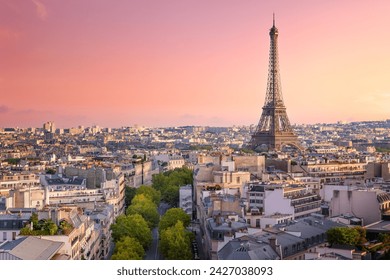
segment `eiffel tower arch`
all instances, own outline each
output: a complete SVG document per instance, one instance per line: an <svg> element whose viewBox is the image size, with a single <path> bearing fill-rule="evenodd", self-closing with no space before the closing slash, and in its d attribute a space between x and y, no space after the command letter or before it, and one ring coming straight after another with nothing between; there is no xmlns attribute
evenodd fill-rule
<svg viewBox="0 0 390 280"><path fill-rule="evenodd" d="M273 25L269 32L270 38L270 48L268 74L267 88L264 105L262 109L262 114L256 129L252 135L250 146L253 150L271 150L280 151L284 146L289 145L301 149L301 146L292 128L288 118L282 95L278 55L278 45L277 41L278 35L278 30L275 26L275 18L273 18Z"/></svg>

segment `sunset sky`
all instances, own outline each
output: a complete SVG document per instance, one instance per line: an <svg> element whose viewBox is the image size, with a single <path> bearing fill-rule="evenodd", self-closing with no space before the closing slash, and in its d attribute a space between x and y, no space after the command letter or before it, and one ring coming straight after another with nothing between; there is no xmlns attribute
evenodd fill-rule
<svg viewBox="0 0 390 280"><path fill-rule="evenodd" d="M40 127L45 121L54 121L58 127L85 126L117 127L134 125L157 126L197 125L223 126L256 124L260 117L265 97L269 49L269 30L272 25L272 12L276 13L276 25L279 30L279 54L283 96L291 124L390 119L390 1L330 0L326 1L192 0L0 0L0 127Z"/></svg>

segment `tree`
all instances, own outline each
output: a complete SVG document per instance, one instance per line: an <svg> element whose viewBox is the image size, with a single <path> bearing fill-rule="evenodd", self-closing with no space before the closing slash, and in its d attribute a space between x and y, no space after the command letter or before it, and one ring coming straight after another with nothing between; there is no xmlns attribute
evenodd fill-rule
<svg viewBox="0 0 390 280"><path fill-rule="evenodd" d="M172 227L167 228L166 230L162 231L160 245L160 249L165 259L170 260L187 260L192 259L191 242L191 233L186 231L181 221L177 221L177 223Z"/></svg>
<svg viewBox="0 0 390 280"><path fill-rule="evenodd" d="M136 188L128 187L126 185L125 192L125 204L127 208L131 203L132 200L136 194L137 189Z"/></svg>
<svg viewBox="0 0 390 280"><path fill-rule="evenodd" d="M58 229L57 225L50 219L45 221L43 225L42 230L49 235L53 235L57 233Z"/></svg>
<svg viewBox="0 0 390 280"><path fill-rule="evenodd" d="M160 173L158 174L154 174L152 177L152 181L153 181L152 185L156 190L160 190L161 191L168 183L168 177L163 174L164 173Z"/></svg>
<svg viewBox="0 0 390 280"><path fill-rule="evenodd" d="M177 168L177 169L158 174L154 175L153 176L153 182L152 186L156 189L161 191L162 192L164 188L170 185L179 186L181 186L194 183L193 182L193 172L189 169L186 167L182 167L184 168Z"/></svg>
<svg viewBox="0 0 390 280"><path fill-rule="evenodd" d="M161 192L161 199L169 204L174 207L178 206L179 198L179 191L180 187L186 185L191 184L192 186L193 180L193 173L189 168L184 167L182 168L177 168L177 169L154 175L153 176L153 182L152 186Z"/></svg>
<svg viewBox="0 0 390 280"><path fill-rule="evenodd" d="M24 236L29 235L33 235L33 232L29 226L28 225L20 229L20 233L19 234Z"/></svg>
<svg viewBox="0 0 390 280"><path fill-rule="evenodd" d="M5 161L12 165L16 165L20 163L21 159L19 158L10 158Z"/></svg>
<svg viewBox="0 0 390 280"><path fill-rule="evenodd" d="M167 185L162 191L162 200L169 204L169 205L173 207L177 207L179 202L180 197L180 193L179 192L180 188L179 186L171 185Z"/></svg>
<svg viewBox="0 0 390 280"><path fill-rule="evenodd" d="M145 255L145 250L137 239L130 237L125 237L118 241L115 245L114 253L112 256L112 260L142 260L144 255Z"/></svg>
<svg viewBox="0 0 390 280"><path fill-rule="evenodd" d="M157 207L152 201L143 194L139 194L134 197L131 204L126 211L126 214L129 215L136 214L140 214L145 220L148 224L149 228L151 229L157 226L159 221L160 216L158 212Z"/></svg>
<svg viewBox="0 0 390 280"><path fill-rule="evenodd" d="M38 226L39 222L38 215L37 213L32 213L31 217L30 218L30 223L34 224L33 225L33 229L37 230L40 229L40 226Z"/></svg>
<svg viewBox="0 0 390 280"><path fill-rule="evenodd" d="M332 228L327 231L327 239L331 246L335 244L346 245L350 245L354 246L358 245L359 241L361 240L361 236L359 232L356 228L338 227L334 227L336 228Z"/></svg>
<svg viewBox="0 0 390 280"><path fill-rule="evenodd" d="M54 235L58 233L58 228L56 224L50 219L41 221L38 222L38 216L34 213L30 218L30 223L33 223L33 227L31 230L31 224L26 226L20 230L20 235L32 235L36 236L41 235Z"/></svg>
<svg viewBox="0 0 390 280"><path fill-rule="evenodd" d="M390 234L382 233L381 232L378 236L378 240L383 243L386 244L390 244Z"/></svg>
<svg viewBox="0 0 390 280"><path fill-rule="evenodd" d="M356 241L356 246L357 246L361 249L367 241L366 236L366 229L362 227L358 226L353 228L357 231L357 232L359 235Z"/></svg>
<svg viewBox="0 0 390 280"><path fill-rule="evenodd" d="M161 195L160 191L157 190L150 186L141 185L136 191L136 195L143 194L153 202L154 202L157 207L160 203L161 199Z"/></svg>
<svg viewBox="0 0 390 280"><path fill-rule="evenodd" d="M47 168L49 169L46 169L46 174L55 174L56 172L56 170L51 168Z"/></svg>
<svg viewBox="0 0 390 280"><path fill-rule="evenodd" d="M160 233L170 227L175 226L176 222L180 220L183 224L184 228L188 227L190 223L190 216L180 208L170 208L161 218L159 224L159 231Z"/></svg>
<svg viewBox="0 0 390 280"><path fill-rule="evenodd" d="M125 237L132 237L138 240L145 250L151 245L152 239L152 234L150 229L147 223L143 217L137 213L133 215L121 215L117 218L115 223L111 225L112 235L114 242L118 242L120 240Z"/></svg>
<svg viewBox="0 0 390 280"><path fill-rule="evenodd" d="M67 235L69 235L72 231L74 229L73 225L68 222L65 220L64 220L60 222L59 229L60 230L62 234Z"/></svg>
<svg viewBox="0 0 390 280"><path fill-rule="evenodd" d="M181 186L194 183L193 182L193 175L191 170L185 167L181 168L178 168L174 170L170 173L168 175L170 184L172 185Z"/></svg>

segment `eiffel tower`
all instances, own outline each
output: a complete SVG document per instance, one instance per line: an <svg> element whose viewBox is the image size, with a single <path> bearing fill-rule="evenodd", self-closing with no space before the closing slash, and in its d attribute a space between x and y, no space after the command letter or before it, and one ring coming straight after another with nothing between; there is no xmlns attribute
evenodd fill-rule
<svg viewBox="0 0 390 280"><path fill-rule="evenodd" d="M258 151L263 150L272 150L279 151L286 145L290 145L300 149L300 145L297 137L294 133L288 118L282 95L278 56L278 46L277 42L278 34L278 30L275 26L275 18L273 15L273 25L269 32L270 38L270 48L268 74L267 89L262 114L256 129L252 136L250 145L253 149Z"/></svg>

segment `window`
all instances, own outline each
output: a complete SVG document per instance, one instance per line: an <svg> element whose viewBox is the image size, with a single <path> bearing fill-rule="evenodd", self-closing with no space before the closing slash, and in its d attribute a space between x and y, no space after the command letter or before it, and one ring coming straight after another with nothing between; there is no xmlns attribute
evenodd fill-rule
<svg viewBox="0 0 390 280"><path fill-rule="evenodd" d="M3 232L3 241L7 240L7 232Z"/></svg>
<svg viewBox="0 0 390 280"><path fill-rule="evenodd" d="M12 240L16 240L16 232L12 232Z"/></svg>

